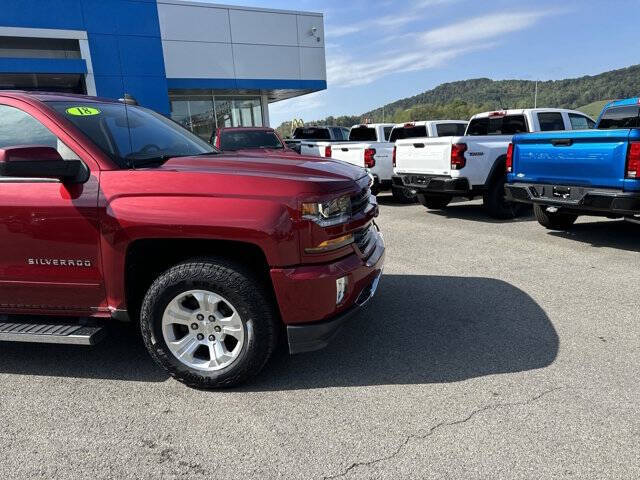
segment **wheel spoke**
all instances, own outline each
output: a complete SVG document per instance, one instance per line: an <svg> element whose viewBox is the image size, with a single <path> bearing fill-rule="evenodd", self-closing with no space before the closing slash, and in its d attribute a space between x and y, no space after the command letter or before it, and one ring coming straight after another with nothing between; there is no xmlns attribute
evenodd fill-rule
<svg viewBox="0 0 640 480"><path fill-rule="evenodd" d="M227 362L234 357L226 349L222 341L216 341L212 346L213 353L216 360L219 364L223 364Z"/></svg>
<svg viewBox="0 0 640 480"><path fill-rule="evenodd" d="M197 338L193 335L187 335L180 340L173 342L169 342L175 355L180 359L187 357L192 357L199 344Z"/></svg>
<svg viewBox="0 0 640 480"><path fill-rule="evenodd" d="M243 328L241 327L229 326L226 326L222 327L222 332L225 336L229 336L233 337L238 340L240 340L243 333Z"/></svg>
<svg viewBox="0 0 640 480"><path fill-rule="evenodd" d="M192 312L183 307L179 302L174 299L168 306L165 312L163 320L163 324L174 324L189 325L192 318Z"/></svg>
<svg viewBox="0 0 640 480"><path fill-rule="evenodd" d="M219 321L223 326L228 327L226 326L233 327L242 327L243 324L239 315L236 311L231 316L219 319Z"/></svg>
<svg viewBox="0 0 640 480"><path fill-rule="evenodd" d="M201 311L206 312L213 312L215 308L215 305L219 302L219 298L214 294L210 292L203 291L199 291L192 294L197 300Z"/></svg>
<svg viewBox="0 0 640 480"><path fill-rule="evenodd" d="M208 347L209 351L210 358L209 365L211 367L218 367L220 364L217 358L214 346L214 344L210 343Z"/></svg>

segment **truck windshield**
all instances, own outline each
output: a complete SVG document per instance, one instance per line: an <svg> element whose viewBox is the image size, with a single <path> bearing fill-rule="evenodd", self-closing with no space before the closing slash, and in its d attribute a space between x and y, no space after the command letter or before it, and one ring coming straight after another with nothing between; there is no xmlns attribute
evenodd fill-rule
<svg viewBox="0 0 640 480"><path fill-rule="evenodd" d="M639 114L640 110L640 106L634 105L629 106L613 107L606 110L599 121L598 128L601 129L612 129L635 128L640 127L640 119Z"/></svg>
<svg viewBox="0 0 640 480"><path fill-rule="evenodd" d="M482 117L471 120L467 129L466 135L473 136L502 135L513 135L519 133L527 133L527 124L524 115L503 115L505 116L487 117Z"/></svg>
<svg viewBox="0 0 640 480"><path fill-rule="evenodd" d="M222 131L220 138L220 148L224 151L233 151L243 149L256 149L260 148L273 149L282 149L283 145L278 138L273 132L254 130L248 130L246 131Z"/></svg>
<svg viewBox="0 0 640 480"><path fill-rule="evenodd" d="M349 141L357 141L361 142L366 141L370 141L374 142L377 141L376 132L375 128L364 126L359 127L355 127L350 130Z"/></svg>
<svg viewBox="0 0 640 480"><path fill-rule="evenodd" d="M301 128L296 128L293 135L293 139L312 140L331 140L330 132L329 132L328 128L308 127Z"/></svg>
<svg viewBox="0 0 640 480"><path fill-rule="evenodd" d="M146 108L118 103L86 102L56 101L46 103L67 119L83 133L121 168L133 168L154 165L160 165L170 158L177 157L217 153L216 149L176 123Z"/></svg>

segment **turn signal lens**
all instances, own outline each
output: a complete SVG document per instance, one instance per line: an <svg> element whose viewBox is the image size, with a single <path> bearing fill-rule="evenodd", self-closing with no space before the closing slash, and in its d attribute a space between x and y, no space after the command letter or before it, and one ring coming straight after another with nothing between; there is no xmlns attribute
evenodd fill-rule
<svg viewBox="0 0 640 480"><path fill-rule="evenodd" d="M306 248L305 251L307 253L322 253L338 249L348 245L354 242L354 238L353 234L348 234L340 237L328 240L322 241L318 246L311 248Z"/></svg>

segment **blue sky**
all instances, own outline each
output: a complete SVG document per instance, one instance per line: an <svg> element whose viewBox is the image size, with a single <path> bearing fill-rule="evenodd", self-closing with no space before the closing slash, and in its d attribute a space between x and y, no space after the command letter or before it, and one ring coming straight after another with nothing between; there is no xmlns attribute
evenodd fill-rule
<svg viewBox="0 0 640 480"><path fill-rule="evenodd" d="M309 0L285 1L227 0L220 3L321 12L325 14L325 34L328 86L326 91L272 104L270 110L272 127L295 117L306 121L323 118L329 115L358 114L392 101L422 92L445 82L481 77L496 79L560 79L592 74L640 63L637 20L640 16L640 0L404 0Z"/></svg>

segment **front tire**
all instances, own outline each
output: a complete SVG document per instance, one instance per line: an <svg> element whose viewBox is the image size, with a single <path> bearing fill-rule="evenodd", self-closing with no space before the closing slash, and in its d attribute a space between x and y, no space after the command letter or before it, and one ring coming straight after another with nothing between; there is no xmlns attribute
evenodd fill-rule
<svg viewBox="0 0 640 480"><path fill-rule="evenodd" d="M541 205L534 205L534 213L536 218L541 225L548 229L555 230L568 230L576 221L579 215L562 213L548 213Z"/></svg>
<svg viewBox="0 0 640 480"><path fill-rule="evenodd" d="M393 198L400 203L408 204L415 203L417 200L416 194L409 189L403 187L393 186L392 191Z"/></svg>
<svg viewBox="0 0 640 480"><path fill-rule="evenodd" d="M439 194L417 194L418 201L424 206L429 209L439 210L445 208L450 203L453 198L451 195Z"/></svg>
<svg viewBox="0 0 640 480"><path fill-rule="evenodd" d="M277 341L277 325L272 302L265 286L253 273L241 265L221 259L188 262L176 265L156 279L145 296L141 311L141 330L144 342L153 359L173 377L191 387L200 388L218 388L238 385L259 372L271 356Z"/></svg>

